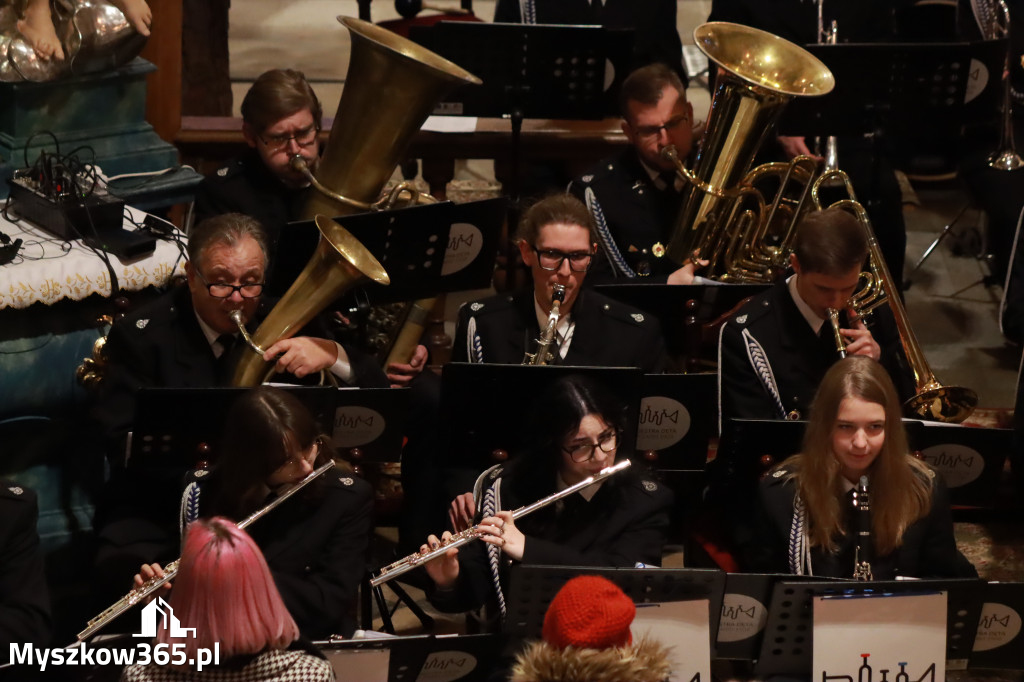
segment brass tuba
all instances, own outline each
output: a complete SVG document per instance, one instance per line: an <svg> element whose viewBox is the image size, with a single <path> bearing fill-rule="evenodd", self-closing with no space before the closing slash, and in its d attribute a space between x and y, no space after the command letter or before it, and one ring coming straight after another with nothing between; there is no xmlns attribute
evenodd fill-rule
<svg viewBox="0 0 1024 682"><path fill-rule="evenodd" d="M691 174L676 158L677 170L688 180L689 186L667 247L667 256L679 264L694 257L709 260L704 272L711 278L751 280L749 273L729 273L726 267L728 245L746 242L741 235L728 234L736 222L733 217L752 183L747 174L756 154L787 103L794 97L825 95L834 88L834 77L825 65L803 48L767 32L745 26L723 22L710 22L695 28L695 43L719 69L704 137ZM789 171L782 169L789 164L772 164L772 171L809 178L814 167L803 162ZM757 216L746 222L746 229L753 230L765 222ZM763 201L753 200L763 212ZM740 258L733 247L732 260ZM671 158L675 150L666 153Z"/></svg>
<svg viewBox="0 0 1024 682"><path fill-rule="evenodd" d="M351 33L352 44L349 69L328 142L318 166L315 185L329 191L312 193L303 215L315 219L322 236L311 260L243 349L232 378L232 384L246 386L258 384L267 372L260 349L291 336L338 296L365 277L386 285L390 280L380 263L345 229L325 216L345 215L370 209L405 151L410 140L443 95L458 84L480 84L480 80L467 71L412 42L378 26L350 17L337 18Z"/></svg>

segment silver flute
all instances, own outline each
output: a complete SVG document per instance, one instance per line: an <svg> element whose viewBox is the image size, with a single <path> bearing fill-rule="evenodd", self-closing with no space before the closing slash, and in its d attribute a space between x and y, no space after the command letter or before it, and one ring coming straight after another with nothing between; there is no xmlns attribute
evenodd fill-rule
<svg viewBox="0 0 1024 682"><path fill-rule="evenodd" d="M151 578L132 590L118 601L88 622L86 628L77 635L78 641L83 641L103 628L133 606L143 600L176 576L179 568L180 558L164 566L164 576ZM326 463L286 490L268 504L256 511L237 524L238 528L243 529L269 512L324 473L336 465L333 460Z"/></svg>
<svg viewBox="0 0 1024 682"><path fill-rule="evenodd" d="M419 566L426 564L451 549L459 547L479 538L483 534L480 530L480 523L460 532L441 542L440 546L425 553L413 553L379 570L370 580L371 586L375 587L387 582ZM632 463L627 459L601 470L597 473L575 484L535 502L512 511L512 519L515 520L609 477L628 468Z"/></svg>

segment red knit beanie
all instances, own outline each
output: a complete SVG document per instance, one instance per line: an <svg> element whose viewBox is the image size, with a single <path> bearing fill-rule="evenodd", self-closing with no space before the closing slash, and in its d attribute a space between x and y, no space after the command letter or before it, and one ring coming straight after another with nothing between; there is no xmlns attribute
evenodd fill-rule
<svg viewBox="0 0 1024 682"><path fill-rule="evenodd" d="M561 588L552 601L546 613L543 626L543 638L549 644L557 648L572 647L597 649L629 645L632 641L630 625L635 615L635 604L615 584L604 577L585 575L572 578Z"/></svg>

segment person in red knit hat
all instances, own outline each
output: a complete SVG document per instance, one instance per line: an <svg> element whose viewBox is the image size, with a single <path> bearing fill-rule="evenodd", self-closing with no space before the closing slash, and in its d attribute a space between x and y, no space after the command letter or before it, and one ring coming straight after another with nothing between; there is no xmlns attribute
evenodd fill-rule
<svg viewBox="0 0 1024 682"><path fill-rule="evenodd" d="M636 611L633 601L608 579L599 576L583 575L571 579L559 590L546 612L543 627L543 641L532 643L518 655L512 673L511 682L665 682L671 673L667 647L652 639L643 636L634 644L630 627Z"/></svg>

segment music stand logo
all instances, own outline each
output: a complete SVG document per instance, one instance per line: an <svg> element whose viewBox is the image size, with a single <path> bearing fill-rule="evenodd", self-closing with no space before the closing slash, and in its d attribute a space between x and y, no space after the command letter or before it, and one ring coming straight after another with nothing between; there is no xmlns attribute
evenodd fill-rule
<svg viewBox="0 0 1024 682"><path fill-rule="evenodd" d="M142 627L141 632L132 636L139 638L155 638L159 629L169 629L170 636L175 638L190 637L196 637L196 628L182 628L178 619L174 616L173 609L162 597L158 597L144 607L141 615Z"/></svg>

